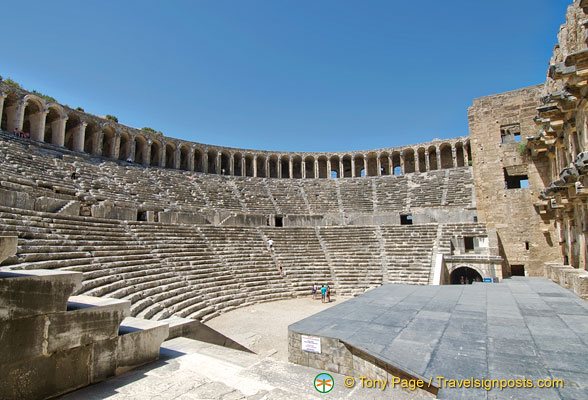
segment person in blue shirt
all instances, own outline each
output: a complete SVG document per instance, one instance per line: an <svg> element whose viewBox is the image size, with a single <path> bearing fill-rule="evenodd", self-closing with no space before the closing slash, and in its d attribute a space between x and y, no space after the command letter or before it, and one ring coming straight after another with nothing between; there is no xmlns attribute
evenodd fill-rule
<svg viewBox="0 0 588 400"><path fill-rule="evenodd" d="M322 303L325 303L326 294L327 290L327 286L325 285L324 284L321 288L321 299Z"/></svg>

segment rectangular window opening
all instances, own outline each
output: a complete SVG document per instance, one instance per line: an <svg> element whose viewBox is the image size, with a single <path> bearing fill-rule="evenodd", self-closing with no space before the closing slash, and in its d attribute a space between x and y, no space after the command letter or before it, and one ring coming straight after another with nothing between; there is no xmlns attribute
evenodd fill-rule
<svg viewBox="0 0 588 400"><path fill-rule="evenodd" d="M511 275L514 276L525 276L525 270L524 265L511 265Z"/></svg>
<svg viewBox="0 0 588 400"><path fill-rule="evenodd" d="M520 123L506 125L500 126L501 140L501 144L514 143L521 143L521 134Z"/></svg>
<svg viewBox="0 0 588 400"><path fill-rule="evenodd" d="M400 216L401 220L401 225L411 225L413 224L412 215L402 215Z"/></svg>
<svg viewBox="0 0 588 400"><path fill-rule="evenodd" d="M281 216L276 216L275 219L275 227L283 227L283 217Z"/></svg>
<svg viewBox="0 0 588 400"><path fill-rule="evenodd" d="M527 175L509 175L505 167L504 169L505 189L525 189L529 188L529 181Z"/></svg>
<svg viewBox="0 0 588 400"><path fill-rule="evenodd" d="M473 237L469 237L465 236L464 239L465 250L466 252L470 251L474 251L474 239Z"/></svg>
<svg viewBox="0 0 588 400"><path fill-rule="evenodd" d="M530 246L528 241L526 241L525 244L525 249L528 250L530 249Z"/></svg>
<svg viewBox="0 0 588 400"><path fill-rule="evenodd" d="M147 221L147 218L146 211L137 211L137 221Z"/></svg>

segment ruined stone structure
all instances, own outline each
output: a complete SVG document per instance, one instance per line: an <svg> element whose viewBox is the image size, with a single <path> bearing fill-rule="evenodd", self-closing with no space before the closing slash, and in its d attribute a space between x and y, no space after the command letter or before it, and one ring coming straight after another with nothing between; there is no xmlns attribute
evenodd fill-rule
<svg viewBox="0 0 588 400"><path fill-rule="evenodd" d="M15 128L29 133L32 139L65 147L70 150L122 160L130 159L138 164L224 175L277 178L316 178L377 176L430 171L449 168L468 166L471 156L468 138L463 137L411 146L345 153L289 153L229 148L183 141L116 123L110 120L85 113L51 102L11 85L0 82L0 129L11 133Z"/></svg>

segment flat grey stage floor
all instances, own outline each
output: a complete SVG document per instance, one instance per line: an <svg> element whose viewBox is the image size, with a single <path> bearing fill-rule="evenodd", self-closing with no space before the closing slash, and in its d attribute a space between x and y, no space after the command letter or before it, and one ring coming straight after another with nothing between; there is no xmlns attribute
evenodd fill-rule
<svg viewBox="0 0 588 400"><path fill-rule="evenodd" d="M339 339L401 369L422 377L512 379L564 379L564 387L557 389L493 389L489 391L481 389L441 389L438 398L475 398L588 399L588 303L551 281L541 278L512 278L496 284L432 286L386 285L291 325L289 329L299 333Z"/></svg>

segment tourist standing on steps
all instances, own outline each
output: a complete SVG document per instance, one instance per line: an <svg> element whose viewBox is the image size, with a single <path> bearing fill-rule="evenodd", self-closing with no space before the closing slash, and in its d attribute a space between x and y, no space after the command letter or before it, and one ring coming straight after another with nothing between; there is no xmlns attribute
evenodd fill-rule
<svg viewBox="0 0 588 400"><path fill-rule="evenodd" d="M313 283L312 290L311 289L312 299L315 300L316 298L316 294L318 290L318 285L315 283Z"/></svg>
<svg viewBox="0 0 588 400"><path fill-rule="evenodd" d="M268 242L269 247L269 251L271 252L273 251L273 247L274 241L271 239L269 239Z"/></svg>
<svg viewBox="0 0 588 400"><path fill-rule="evenodd" d="M326 285L326 299L329 304L331 302L330 295L330 286L328 285Z"/></svg>
<svg viewBox="0 0 588 400"><path fill-rule="evenodd" d="M284 262L280 261L279 271L280 277L283 277L284 273L283 272L283 263Z"/></svg>

